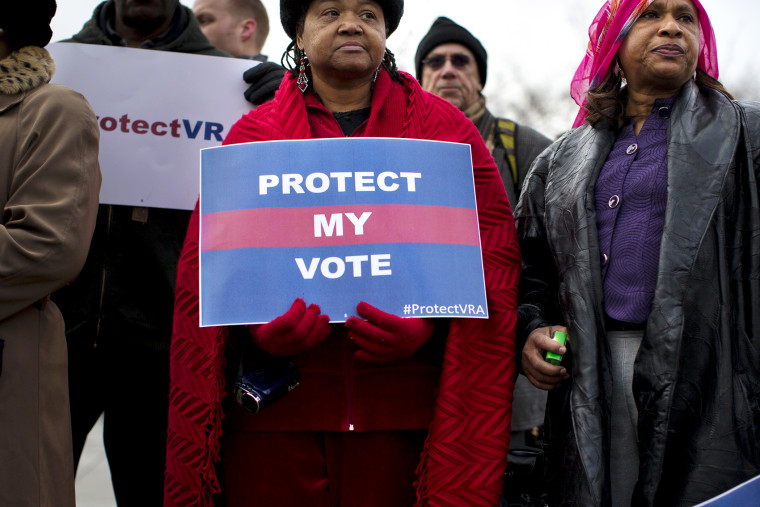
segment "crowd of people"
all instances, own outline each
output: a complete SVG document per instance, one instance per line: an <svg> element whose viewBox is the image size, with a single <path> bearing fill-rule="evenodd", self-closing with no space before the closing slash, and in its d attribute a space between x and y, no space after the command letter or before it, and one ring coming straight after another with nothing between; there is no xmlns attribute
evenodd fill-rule
<svg viewBox="0 0 760 507"><path fill-rule="evenodd" d="M253 67L242 76L252 110L235 123L222 144L352 137L406 138L460 143L470 146L488 318L410 319L382 310L377 302L356 300L355 316L333 323L317 302L282 287L292 305L267 324L199 327L200 208L191 211L100 203L99 129L95 114L83 95L50 81L56 66L47 49L56 0L30 0L0 5L0 205L0 506L74 506L74 476L88 434L99 417L116 500L120 506L346 506L696 505L760 474L760 104L737 100L720 84L715 35L700 0L606 0L590 25L588 48L569 87L579 109L577 119L557 141L488 109L483 91L488 71L487 50L474 34L448 17L437 18L416 48L414 75L398 68L387 41L403 20L404 0L280 0L280 22L290 40L279 65L260 53L271 27L260 0L197 0L191 10L175 0L104 0L70 42L248 59ZM300 372L300 386L257 414L243 408L233 392L236 375L252 349L258 356L290 361ZM534 449L529 475L504 482L514 448ZM559 365L546 360L547 352L563 356ZM568 334L566 344L553 339L555 331Z"/></svg>

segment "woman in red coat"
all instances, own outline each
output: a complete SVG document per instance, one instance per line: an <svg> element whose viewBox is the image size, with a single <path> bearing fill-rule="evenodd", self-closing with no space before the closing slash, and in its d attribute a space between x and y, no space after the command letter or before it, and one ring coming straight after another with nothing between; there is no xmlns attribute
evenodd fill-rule
<svg viewBox="0 0 760 507"><path fill-rule="evenodd" d="M297 298L287 313L267 324L247 328L242 336L271 355L289 357L301 371L301 386L257 415L246 413L231 397L230 372L237 369L239 332L198 326L198 210L193 214L179 266L171 360L172 380L167 458L166 505L211 505L223 495L226 505L332 505L393 506L419 504L496 505L500 496L508 444L514 369L514 332L520 260L512 215L495 164L473 124L447 102L422 90L412 77L397 70L392 54L385 48L386 37L398 26L403 10L402 0L281 0L281 22L292 41L286 54L292 67L272 101L243 117L231 130L224 144L271 140L352 137L416 138L469 144L471 148L490 319L454 319L438 322L393 316L357 300L357 315L344 324L330 324L317 305Z"/></svg>

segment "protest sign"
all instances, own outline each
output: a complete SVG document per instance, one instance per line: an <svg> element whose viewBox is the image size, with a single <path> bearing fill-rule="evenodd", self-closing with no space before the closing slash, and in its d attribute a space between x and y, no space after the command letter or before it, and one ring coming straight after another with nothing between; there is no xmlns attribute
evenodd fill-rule
<svg viewBox="0 0 760 507"><path fill-rule="evenodd" d="M220 145L232 124L253 107L244 98L243 93L247 85L242 78L243 72L258 63L249 60L120 47L55 42L47 47L58 65L52 82L66 85L83 94L93 107L100 127L100 166L103 177L100 196L101 203L192 210L198 198L198 159L200 149Z"/></svg>
<svg viewBox="0 0 760 507"><path fill-rule="evenodd" d="M405 139L341 138L336 139L260 142L206 149L201 152L200 310L202 326L267 322L284 313L298 296L319 305L332 322L342 322L355 313L356 304L363 300L389 313L410 317L488 317L470 149L470 145Z"/></svg>
<svg viewBox="0 0 760 507"><path fill-rule="evenodd" d="M752 479L745 482L709 500L699 504L695 507L752 507L760 505L760 476L757 476Z"/></svg>

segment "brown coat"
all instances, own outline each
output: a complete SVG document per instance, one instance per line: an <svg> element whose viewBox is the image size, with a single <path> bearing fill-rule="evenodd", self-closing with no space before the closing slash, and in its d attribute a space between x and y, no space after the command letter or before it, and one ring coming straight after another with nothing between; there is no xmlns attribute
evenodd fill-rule
<svg viewBox="0 0 760 507"><path fill-rule="evenodd" d="M56 306L48 300L48 294L74 279L84 263L94 225L101 181L98 160L99 133L94 113L83 96L64 86L47 84L55 66L48 53L40 48L28 47L12 54L0 62L0 263L0 427L0 505L27 506L74 506L74 479L67 378L67 354L62 317Z"/></svg>

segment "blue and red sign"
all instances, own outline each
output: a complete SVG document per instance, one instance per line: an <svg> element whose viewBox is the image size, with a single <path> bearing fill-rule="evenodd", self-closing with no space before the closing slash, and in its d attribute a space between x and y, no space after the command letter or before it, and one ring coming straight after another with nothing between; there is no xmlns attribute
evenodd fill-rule
<svg viewBox="0 0 760 507"><path fill-rule="evenodd" d="M757 506L760 502L760 475L759 475L711 499L697 505L696 507L752 507Z"/></svg>
<svg viewBox="0 0 760 507"><path fill-rule="evenodd" d="M313 140L260 142L205 149L201 151L201 253L201 325L229 325L267 322L285 312L297 296L320 306L333 322L342 322L355 313L355 306L363 300L389 313L411 317L488 317L470 150L470 145L407 139L341 138Z"/></svg>

